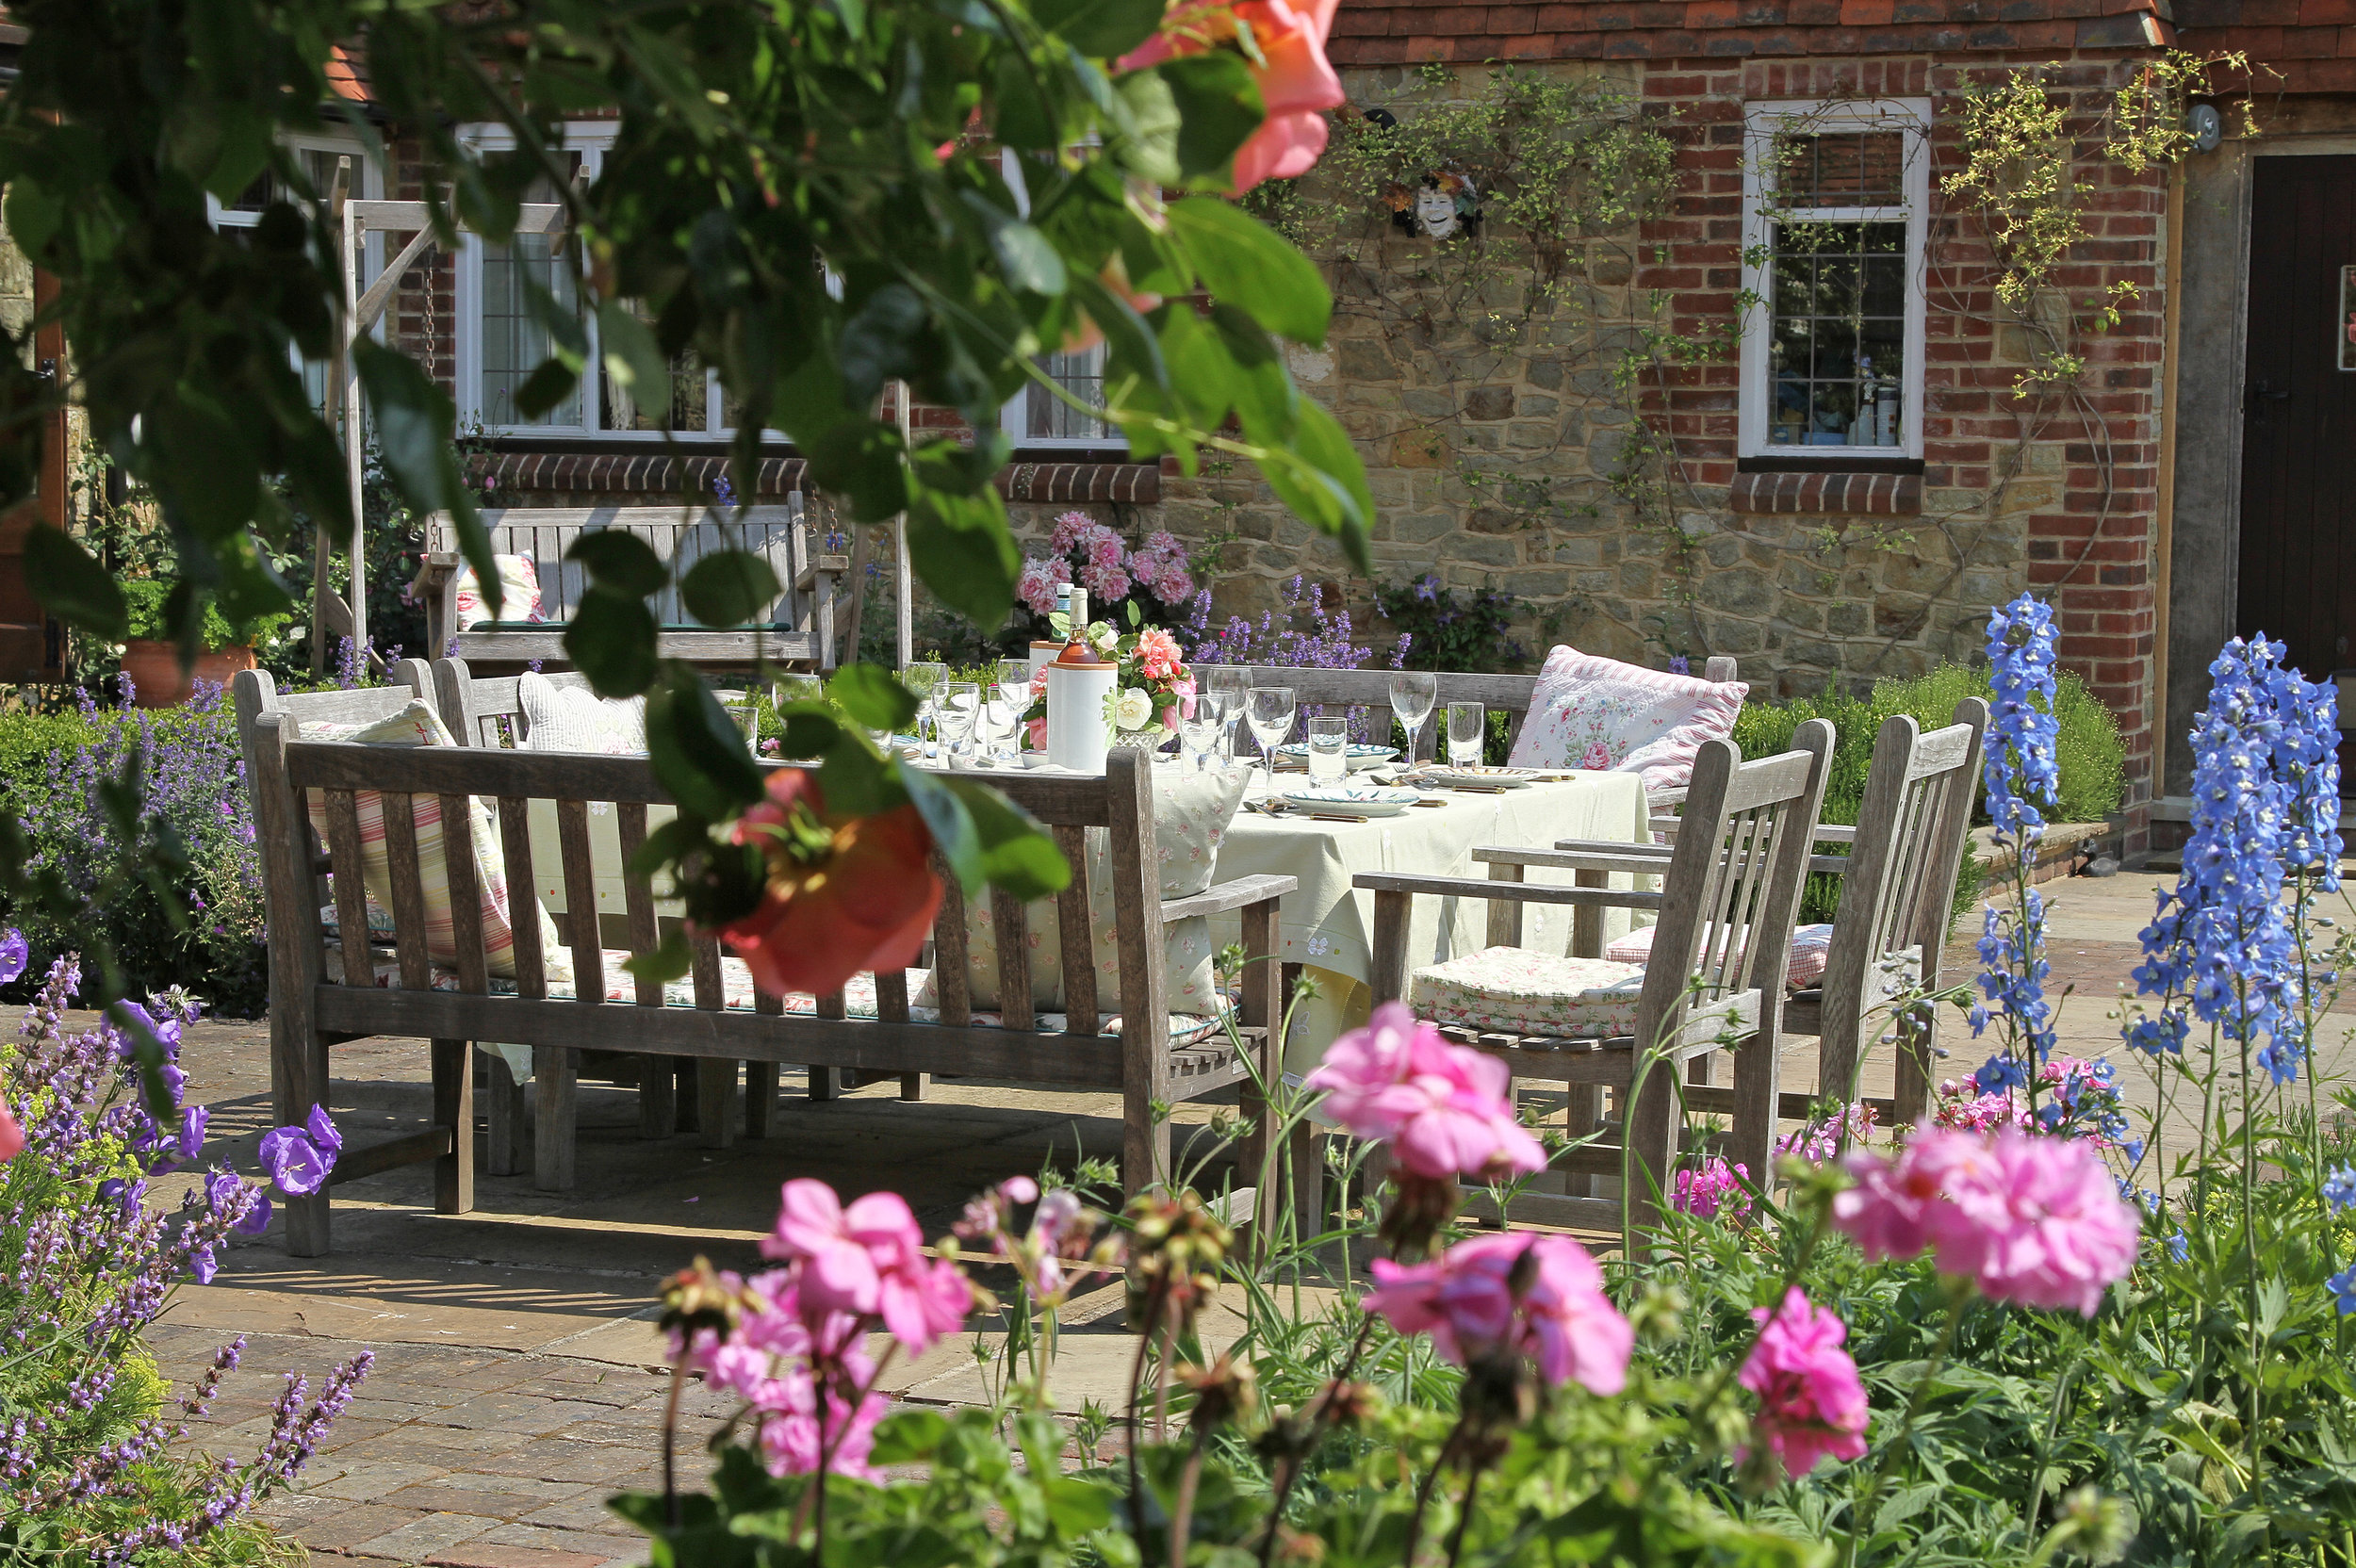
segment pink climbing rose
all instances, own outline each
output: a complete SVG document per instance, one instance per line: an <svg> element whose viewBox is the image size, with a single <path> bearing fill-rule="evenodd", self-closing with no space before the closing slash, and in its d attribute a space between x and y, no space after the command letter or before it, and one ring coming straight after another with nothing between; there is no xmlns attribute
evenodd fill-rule
<svg viewBox="0 0 2356 1568"><path fill-rule="evenodd" d="M1367 1026L1337 1037L1305 1085L1327 1092L1326 1109L1359 1137L1390 1142L1402 1168L1418 1176L1439 1180L1463 1174L1493 1179L1545 1169L1546 1157L1535 1138L1517 1121L1509 1100L1510 1071L1502 1062L1444 1039L1433 1023L1416 1019L1404 1004L1392 1001L1376 1009Z"/></svg>
<svg viewBox="0 0 2356 1568"><path fill-rule="evenodd" d="M877 1317L911 1355L919 1355L961 1324L973 1300L967 1282L956 1264L924 1256L923 1235L906 1200L892 1192L870 1193L844 1208L830 1185L810 1178L784 1183L776 1228L761 1246L765 1256L801 1262L797 1283L806 1320L813 1310Z"/></svg>
<svg viewBox="0 0 2356 1568"><path fill-rule="evenodd" d="M1530 1356L1549 1386L1574 1380L1595 1395L1615 1395L1623 1390L1633 1342L1633 1329L1603 1293L1600 1269L1581 1245L1565 1235L1490 1234L1461 1243L1432 1262L1408 1266L1379 1258L1370 1265L1378 1285L1364 1298L1365 1310L1385 1316L1400 1333L1429 1333L1442 1357L1459 1365L1488 1349L1506 1345ZM1533 1263L1518 1300L1513 1293L1513 1274L1526 1250Z"/></svg>
<svg viewBox="0 0 2356 1568"><path fill-rule="evenodd" d="M1234 193L1239 195L1270 178L1295 178L1312 169L1326 147L1328 129L1322 111L1342 106L1344 90L1324 51L1338 0L1182 0L1165 14L1159 33L1117 62L1119 71L1141 70L1168 59L1233 47L1245 60L1267 110L1261 125L1235 154Z"/></svg>
<svg viewBox="0 0 2356 1568"><path fill-rule="evenodd" d="M1814 1309L1800 1289L1792 1287L1777 1310L1754 1309L1752 1316L1763 1326L1758 1343L1739 1376L1741 1383L1759 1397L1759 1408L1753 1421L1753 1431L1794 1477L1808 1473L1821 1459L1854 1460L1865 1454L1870 1405L1855 1363L1843 1348L1846 1326L1835 1312Z"/></svg>
<svg viewBox="0 0 2356 1568"><path fill-rule="evenodd" d="M1859 1241L1870 1257L1909 1258L1932 1248L1941 1273L1969 1278L1991 1299L2094 1315L2108 1285L2129 1274L2135 1257L2141 1228L2092 1142L2042 1135L2006 1125L1991 1135L1928 1127L1915 1134L1894 1163L1864 1151L1852 1152L1845 1163L1858 1184L1835 1198L1834 1224Z"/></svg>

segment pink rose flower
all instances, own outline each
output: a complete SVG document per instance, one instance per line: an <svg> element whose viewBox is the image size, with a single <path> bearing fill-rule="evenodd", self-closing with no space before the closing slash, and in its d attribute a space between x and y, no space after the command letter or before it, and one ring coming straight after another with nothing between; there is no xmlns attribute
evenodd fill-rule
<svg viewBox="0 0 2356 1568"><path fill-rule="evenodd" d="M971 1290L955 1264L924 1257L923 1236L905 1200L889 1191L867 1194L843 1209L831 1186L812 1179L797 1179L784 1184L780 1211L773 1233L761 1242L763 1255L798 1262L797 1282L806 1320L812 1311L877 1317L912 1355L919 1355L961 1324L971 1304Z"/></svg>
<svg viewBox="0 0 2356 1568"><path fill-rule="evenodd" d="M1487 1349L1507 1345L1530 1356L1549 1386L1574 1380L1595 1395L1615 1395L1623 1390L1633 1340L1632 1328L1603 1293L1599 1267L1580 1245L1565 1235L1491 1234L1458 1244L1433 1262L1411 1266L1378 1258L1371 1266L1378 1285L1364 1298L1365 1310L1383 1315L1402 1333L1429 1332L1441 1357L1460 1365ZM1513 1298L1510 1278L1526 1250L1536 1266L1519 1300Z"/></svg>
<svg viewBox="0 0 2356 1568"><path fill-rule="evenodd" d="M1074 510L1058 514L1054 520L1050 536L1050 548L1059 555L1070 552L1084 531L1097 526L1089 514Z"/></svg>
<svg viewBox="0 0 2356 1568"><path fill-rule="evenodd" d="M1752 1430L1794 1476L1807 1475L1823 1457L1853 1461L1867 1452L1865 1434L1870 1417L1869 1400L1853 1359L1842 1348L1846 1326L1834 1312L1814 1310L1801 1290L1793 1286L1778 1310L1754 1309L1753 1317L1764 1326L1757 1345L1740 1374L1740 1381L1760 1398Z"/></svg>
<svg viewBox="0 0 2356 1568"><path fill-rule="evenodd" d="M1139 633L1135 651L1142 673L1148 679L1167 679L1175 676L1183 664L1182 651L1175 638L1167 630L1157 628L1150 628Z"/></svg>
<svg viewBox="0 0 2356 1568"><path fill-rule="evenodd" d="M1250 67L1268 112L1261 125L1235 156L1235 193L1239 195L1268 179L1298 177L1314 166L1327 144L1327 126L1321 111L1343 105L1343 89L1324 52L1337 0L1247 0L1232 5L1212 1L1176 6L1166 15L1160 34L1117 62L1119 71L1143 69L1168 58L1202 53L1225 45L1249 27L1255 49L1241 50Z"/></svg>
<svg viewBox="0 0 2356 1568"><path fill-rule="evenodd" d="M1089 594L1092 605L1109 606L1126 597L1131 591L1131 579L1120 566L1103 567L1092 563L1081 569L1081 582Z"/></svg>
<svg viewBox="0 0 2356 1568"><path fill-rule="evenodd" d="M1917 1131L1894 1164L1868 1152L1852 1152L1845 1164L1859 1184L1834 1199L1834 1224L1858 1240L1870 1257L1908 1258L1934 1248L1940 1273L1970 1278L1989 1298L2094 1315L2108 1285L2128 1275L2136 1255L2141 1227L2094 1145L2083 1140L2037 1135L2007 1124L1990 1135L1937 1127Z"/></svg>
<svg viewBox="0 0 2356 1568"><path fill-rule="evenodd" d="M1416 1175L1437 1179L1464 1174L1491 1177L1545 1169L1545 1153L1533 1136L1520 1125L1508 1100L1511 1074L1504 1064L1475 1051L1450 1044L1430 1021L1417 1020L1404 1003L1391 1002L1376 1009L1367 1026L1337 1037L1306 1081L1307 1087L1327 1090L1330 1112L1357 1136L1391 1142L1401 1166Z"/></svg>
<svg viewBox="0 0 2356 1568"><path fill-rule="evenodd" d="M1056 589L1061 580L1061 568L1057 564L1039 558L1028 558L1025 562L1017 584L1016 595L1035 614L1045 616L1056 609Z"/></svg>

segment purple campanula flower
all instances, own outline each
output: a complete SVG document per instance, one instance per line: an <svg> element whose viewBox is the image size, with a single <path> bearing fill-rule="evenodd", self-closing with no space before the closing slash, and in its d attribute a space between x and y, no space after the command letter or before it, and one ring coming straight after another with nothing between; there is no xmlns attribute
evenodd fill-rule
<svg viewBox="0 0 2356 1568"><path fill-rule="evenodd" d="M324 1152L331 1168L343 1145L343 1139L339 1130L323 1105L315 1103L307 1117L305 1126L314 1144Z"/></svg>
<svg viewBox="0 0 2356 1568"><path fill-rule="evenodd" d="M341 1135L323 1106L315 1104L304 1126L282 1126L264 1135L260 1149L260 1163L279 1189L290 1196L305 1196L322 1189L342 1146Z"/></svg>
<svg viewBox="0 0 2356 1568"><path fill-rule="evenodd" d="M179 1157L182 1161L192 1161L196 1159L205 1140L209 1119L209 1108L202 1105L191 1105L184 1108L177 1142Z"/></svg>
<svg viewBox="0 0 2356 1568"><path fill-rule="evenodd" d="M29 956L28 944L21 930L11 927L0 936L0 985L12 982L21 976L27 965Z"/></svg>

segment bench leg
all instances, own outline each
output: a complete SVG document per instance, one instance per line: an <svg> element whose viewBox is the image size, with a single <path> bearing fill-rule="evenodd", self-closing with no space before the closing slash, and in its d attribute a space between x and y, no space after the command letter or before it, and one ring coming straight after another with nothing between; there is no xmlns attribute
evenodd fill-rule
<svg viewBox="0 0 2356 1568"><path fill-rule="evenodd" d="M273 1109L278 1125L301 1124L313 1103L326 1103L325 1047L309 1028L274 1005L271 1014L271 1064ZM306 1258L326 1256L330 1249L329 1196L325 1184L309 1196L282 1198L278 1209L286 1216L287 1250L292 1257Z"/></svg>
<svg viewBox="0 0 2356 1568"><path fill-rule="evenodd" d="M670 1138L678 1129L679 1102L675 1059L663 1056L641 1057L640 1077L640 1135L644 1139L660 1140Z"/></svg>
<svg viewBox="0 0 2356 1568"><path fill-rule="evenodd" d="M525 1113L524 1096L504 1057L493 1051L480 1050L475 1054L478 1081L486 1108L488 1130L485 1173L494 1176L512 1176L524 1173L528 1162L529 1130Z"/></svg>
<svg viewBox="0 0 2356 1568"><path fill-rule="evenodd" d="M679 1134L694 1134L699 1131L699 1105L697 1094L697 1061L691 1057L671 1058L674 1080L675 1128Z"/></svg>
<svg viewBox="0 0 2356 1568"><path fill-rule="evenodd" d="M733 1147L736 1123L734 1115L739 1064L731 1058L696 1058L696 1073L698 1110L698 1140L701 1147L720 1149Z"/></svg>
<svg viewBox="0 0 2356 1568"><path fill-rule="evenodd" d="M556 1191L570 1190L575 1184L578 1054L572 1048L534 1047L536 1125L534 1139L534 1184L539 1190Z"/></svg>
<svg viewBox="0 0 2356 1568"><path fill-rule="evenodd" d="M1645 1075L1641 1090L1630 1101L1623 1097L1627 1110L1622 1122L1630 1152L1628 1190L1623 1195L1632 1232L1640 1236L1661 1224L1660 1202L1665 1200L1672 1185L1678 1134L1673 1063L1657 1061ZM1640 1258L1648 1250L1641 1240L1635 1246Z"/></svg>
<svg viewBox="0 0 2356 1568"><path fill-rule="evenodd" d="M928 1093L931 1074L924 1072L908 1072L900 1074L900 1100L907 1102L919 1102L924 1101Z"/></svg>
<svg viewBox="0 0 2356 1568"><path fill-rule="evenodd" d="M430 1041L434 1105L433 1126L449 1129L452 1135L451 1151L436 1158L434 1171L434 1201L437 1214L465 1214L474 1209L475 1154L473 1119L473 1080L469 1070L472 1046L467 1040L436 1038Z"/></svg>
<svg viewBox="0 0 2356 1568"><path fill-rule="evenodd" d="M1568 1135L1575 1139L1595 1132L1602 1122L1602 1088L1598 1085L1573 1083L1567 1086L1567 1107L1566 1129ZM1572 1173L1564 1178L1564 1192L1572 1196L1596 1196L1595 1178L1588 1174Z"/></svg>
<svg viewBox="0 0 2356 1568"><path fill-rule="evenodd" d="M806 1067L806 1096L810 1102L825 1102L835 1101L846 1089L844 1070L834 1067L813 1066Z"/></svg>
<svg viewBox="0 0 2356 1568"><path fill-rule="evenodd" d="M1168 1120L1154 1119L1151 1093L1136 1086L1124 1089L1123 1139L1121 1172L1124 1200L1168 1180L1171 1159L1171 1131Z"/></svg>
<svg viewBox="0 0 2356 1568"><path fill-rule="evenodd" d="M772 1137L778 1089L778 1065L773 1062L747 1061L744 1070L744 1135L748 1139L764 1140Z"/></svg>

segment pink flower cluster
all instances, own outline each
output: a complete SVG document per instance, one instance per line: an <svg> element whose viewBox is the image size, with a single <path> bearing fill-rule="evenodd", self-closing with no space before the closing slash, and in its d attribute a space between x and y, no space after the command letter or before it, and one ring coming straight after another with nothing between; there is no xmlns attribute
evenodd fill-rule
<svg viewBox="0 0 2356 1568"><path fill-rule="evenodd" d="M1371 1265L1376 1285L1363 1299L1366 1311L1384 1316L1401 1333L1429 1332L1443 1358L1460 1365L1488 1350L1507 1347L1530 1356L1549 1386L1572 1380L1596 1395L1615 1395L1624 1388L1633 1340L1633 1329L1603 1293L1600 1269L1584 1249L1569 1236L1506 1233L1481 1236L1457 1245L1432 1262L1410 1266L1377 1258ZM1524 1288L1515 1296L1513 1278L1526 1252L1530 1257Z"/></svg>
<svg viewBox="0 0 2356 1568"><path fill-rule="evenodd" d="M1869 1102L1859 1099L1829 1117L1819 1116L1797 1132L1777 1138L1774 1146L1775 1155L1797 1154L1815 1165L1822 1166L1839 1154L1843 1140L1854 1147L1867 1143L1877 1123L1877 1114Z"/></svg>
<svg viewBox="0 0 2356 1568"><path fill-rule="evenodd" d="M1150 680L1171 679L1183 673L1185 667L1180 645L1169 631L1156 628L1150 628L1138 633L1135 652L1140 674Z"/></svg>
<svg viewBox="0 0 2356 1568"><path fill-rule="evenodd" d="M1081 512L1070 511L1055 517L1049 537L1050 556L1026 559L1017 584L1017 597L1036 614L1044 616L1055 612L1056 585L1069 580L1088 590L1093 608L1105 608L1128 597L1140 585L1161 604L1174 606L1191 597L1195 591L1183 545L1169 531L1150 532L1133 554L1116 531Z"/></svg>
<svg viewBox="0 0 2356 1568"><path fill-rule="evenodd" d="M1752 1316L1763 1326L1758 1343L1740 1374L1740 1381L1760 1399L1752 1430L1794 1476L1808 1474L1824 1457L1852 1461L1865 1454L1870 1404L1854 1360L1842 1348L1847 1327L1834 1312L1815 1310L1799 1288L1792 1287L1778 1310L1754 1309Z"/></svg>
<svg viewBox="0 0 2356 1568"><path fill-rule="evenodd" d="M1702 1219L1714 1219L1724 1213L1728 1219L1739 1222L1747 1218L1753 1206L1751 1198L1739 1178L1749 1178L1747 1166L1738 1163L1730 1165L1723 1156L1710 1156L1697 1168L1681 1168L1677 1171L1671 1198L1671 1209Z"/></svg>
<svg viewBox="0 0 2356 1568"><path fill-rule="evenodd" d="M1934 1249L1940 1272L1972 1279L1982 1294L1993 1299L2094 1315L2108 1285L2125 1277L2135 1263L2140 1232L2136 1213L2122 1200L2098 1149L2086 1140L2042 1135L2006 1125L1990 1135L1932 1126L1917 1131L1894 1162L1866 1151L1852 1152L1844 1163L1857 1184L1834 1198L1834 1224L1857 1240L1870 1257L1906 1259Z"/></svg>
<svg viewBox="0 0 2356 1568"><path fill-rule="evenodd" d="M1066 1299L1075 1275L1119 1271L1122 1248L1117 1239L1092 1250L1091 1243L1102 1217L1088 1209L1070 1188L1053 1188L1042 1194L1035 1179L1017 1174L969 1202L953 1231L964 1242L987 1242L990 1255L1013 1266L1039 1304L1052 1306ZM1016 1204L1037 1202L1027 1233L1018 1237L1009 1227L1010 1210Z"/></svg>
<svg viewBox="0 0 2356 1568"><path fill-rule="evenodd" d="M889 1406L873 1389L878 1367L863 1349L864 1337L880 1323L909 1354L917 1356L961 1325L972 1303L972 1288L956 1264L925 1257L922 1234L906 1201L893 1193L871 1193L844 1208L830 1186L812 1179L786 1182L775 1230L761 1244L762 1253L786 1265L747 1281L725 1274L725 1283L744 1289L753 1304L726 1338L708 1329L672 1349L686 1368L744 1399L754 1413L763 1452L775 1475L808 1474L817 1469L826 1449L834 1473L873 1478L866 1462L874 1428Z"/></svg>
<svg viewBox="0 0 2356 1568"><path fill-rule="evenodd" d="M1447 1041L1432 1023L1418 1020L1402 1002L1378 1006L1366 1027L1341 1035L1326 1051L1321 1065L1305 1079L1306 1087L1327 1091L1326 1109L1359 1137L1390 1142L1400 1165L1421 1178L1444 1179L1464 1174L1491 1180L1545 1169L1546 1157L1535 1138L1518 1122L1509 1100L1510 1071L1501 1061Z"/></svg>

